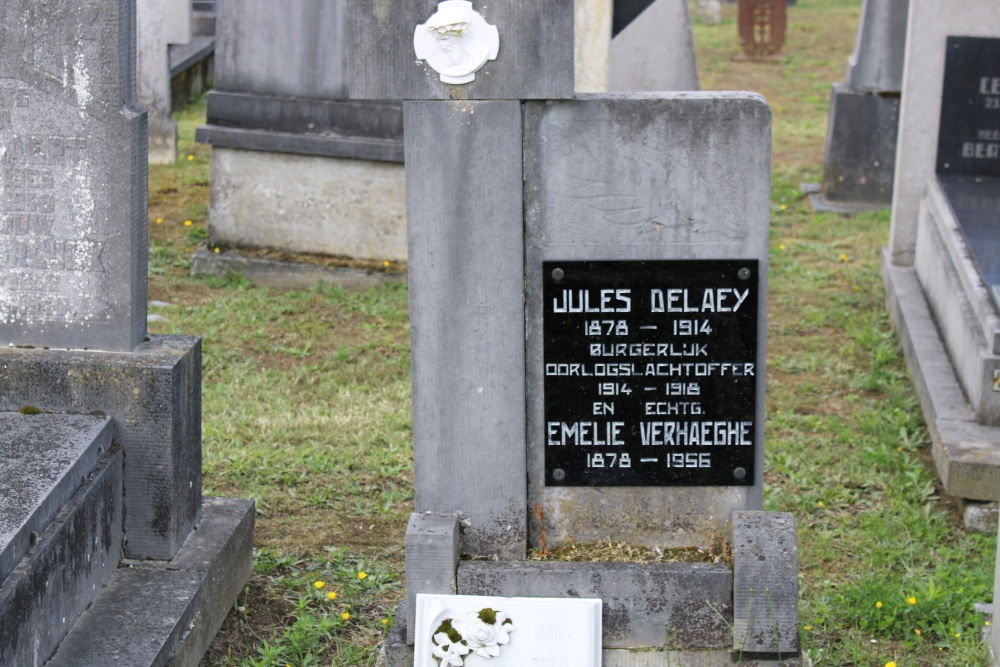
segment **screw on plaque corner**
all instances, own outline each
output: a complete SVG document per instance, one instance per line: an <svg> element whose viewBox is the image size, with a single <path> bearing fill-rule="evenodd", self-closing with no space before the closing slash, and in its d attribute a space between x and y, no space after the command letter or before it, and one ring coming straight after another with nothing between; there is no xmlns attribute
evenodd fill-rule
<svg viewBox="0 0 1000 667"><path fill-rule="evenodd" d="M565 480L566 476L566 472L560 468L556 468L552 474L554 480L558 482Z"/></svg>
<svg viewBox="0 0 1000 667"><path fill-rule="evenodd" d="M746 478L747 472L743 467L736 467L733 472L734 479L738 481L742 481Z"/></svg>
<svg viewBox="0 0 1000 667"><path fill-rule="evenodd" d="M738 272L738 277L742 280L747 280L751 277L751 273L750 269L746 268L741 268Z"/></svg>
<svg viewBox="0 0 1000 667"><path fill-rule="evenodd" d="M565 276L564 270L560 268L553 269L551 274L553 279L557 282L561 282Z"/></svg>

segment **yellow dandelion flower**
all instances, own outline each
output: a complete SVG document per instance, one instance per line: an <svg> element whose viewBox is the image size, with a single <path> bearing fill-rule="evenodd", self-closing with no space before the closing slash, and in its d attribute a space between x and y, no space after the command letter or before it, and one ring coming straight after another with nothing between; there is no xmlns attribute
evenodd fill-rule
<svg viewBox="0 0 1000 667"><path fill-rule="evenodd" d="M808 632L812 631L812 627L811 625L808 625L804 626L804 631Z"/></svg>
<svg viewBox="0 0 1000 667"><path fill-rule="evenodd" d="M343 620L349 620L350 616L350 614L346 611L341 614L342 621Z"/></svg>
<svg viewBox="0 0 1000 667"><path fill-rule="evenodd" d="M877 601L876 604L876 608L880 609L883 607L883 603L881 601Z"/></svg>
<svg viewBox="0 0 1000 667"><path fill-rule="evenodd" d="M961 633L956 633L955 632L954 637L959 638L961 637Z"/></svg>
<svg viewBox="0 0 1000 667"><path fill-rule="evenodd" d="M163 218L161 217L157 217L155 221L156 224L162 224L163 220Z"/></svg>
<svg viewBox="0 0 1000 667"><path fill-rule="evenodd" d="M991 621L988 620L984 622L985 626L991 626Z"/></svg>
<svg viewBox="0 0 1000 667"><path fill-rule="evenodd" d="M822 501L818 501L817 503L817 507L822 508L824 507L824 502Z"/></svg>
<svg viewBox="0 0 1000 667"><path fill-rule="evenodd" d="M325 585L325 582L321 580L317 580L314 584L314 586L317 590L321 590Z"/></svg>
<svg viewBox="0 0 1000 667"><path fill-rule="evenodd" d="M787 247L783 244L780 244L779 246L779 250L784 251L786 248Z"/></svg>
<svg viewBox="0 0 1000 667"><path fill-rule="evenodd" d="M328 599L332 601L336 599L337 595L335 591L330 591L327 595Z"/></svg>
<svg viewBox="0 0 1000 667"><path fill-rule="evenodd" d="M195 158L196 157L192 154L189 154L187 157L188 161L193 161Z"/></svg>
<svg viewBox="0 0 1000 667"><path fill-rule="evenodd" d="M388 625L389 621L389 619L385 618L381 620L383 625Z"/></svg>
<svg viewBox="0 0 1000 667"><path fill-rule="evenodd" d="M220 249L219 247L215 247L214 250L215 253L218 254L220 253Z"/></svg>
<svg viewBox="0 0 1000 667"><path fill-rule="evenodd" d="M890 661L886 663L885 662L885 667L896 667L896 663L894 661Z"/></svg>
<svg viewBox="0 0 1000 667"><path fill-rule="evenodd" d="M787 205L783 204L781 204L779 208L782 212L783 211L787 210Z"/></svg>
<svg viewBox="0 0 1000 667"><path fill-rule="evenodd" d="M383 263L383 266L387 268L390 266L390 262L387 260L386 259Z"/></svg>
<svg viewBox="0 0 1000 667"><path fill-rule="evenodd" d="M361 570L358 574L358 576L360 580L364 580L368 576L366 572L362 571Z"/></svg>
<svg viewBox="0 0 1000 667"><path fill-rule="evenodd" d="M842 262L847 262L848 260L848 256L845 254L841 254L840 258Z"/></svg>
<svg viewBox="0 0 1000 667"><path fill-rule="evenodd" d="M184 226L187 227L191 226L194 223L190 220L185 220L184 222Z"/></svg>
<svg viewBox="0 0 1000 667"><path fill-rule="evenodd" d="M917 604L917 600L915 596L911 596L907 598L907 602L912 606Z"/></svg>
<svg viewBox="0 0 1000 667"><path fill-rule="evenodd" d="M919 636L922 634L920 630L921 629L914 629L914 633L918 636Z"/></svg>

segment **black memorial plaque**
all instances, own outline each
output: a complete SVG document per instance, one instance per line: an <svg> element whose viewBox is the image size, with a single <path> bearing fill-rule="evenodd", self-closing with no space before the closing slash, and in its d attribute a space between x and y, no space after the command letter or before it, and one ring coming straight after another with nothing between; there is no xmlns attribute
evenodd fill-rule
<svg viewBox="0 0 1000 667"><path fill-rule="evenodd" d="M548 486L752 486L756 445L756 413L759 263L755 260L674 260L668 261L548 261L543 263L544 347L545 475Z"/></svg>
<svg viewBox="0 0 1000 667"><path fill-rule="evenodd" d="M936 172L942 176L954 175L1000 177L1000 38L948 37L942 98Z"/></svg>

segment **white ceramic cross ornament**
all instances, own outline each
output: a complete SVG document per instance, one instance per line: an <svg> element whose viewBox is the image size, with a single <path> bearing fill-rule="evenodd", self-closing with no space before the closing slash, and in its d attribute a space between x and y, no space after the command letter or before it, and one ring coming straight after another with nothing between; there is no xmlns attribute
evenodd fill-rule
<svg viewBox="0 0 1000 667"><path fill-rule="evenodd" d="M414 35L414 48L417 58L425 62L440 75L441 82L452 84L465 84L474 80L477 72L489 61L497 58L500 42L498 28L487 23L483 16L473 9L472 3L466 0L446 0L439 3L437 10L426 22L417 26Z"/></svg>

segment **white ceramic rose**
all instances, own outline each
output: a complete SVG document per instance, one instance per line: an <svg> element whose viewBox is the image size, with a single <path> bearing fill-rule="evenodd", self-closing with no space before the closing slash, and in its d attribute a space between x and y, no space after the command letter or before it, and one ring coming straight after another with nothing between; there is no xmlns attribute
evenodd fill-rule
<svg viewBox="0 0 1000 667"><path fill-rule="evenodd" d="M465 663L461 657L471 652L487 659L500 656L500 647L509 643L509 633L516 629L510 617L504 613L485 607L478 612L467 611L456 619L446 619L439 627L433 637L433 655L441 660L440 664L459 667ZM446 657L451 660L459 662L445 662Z"/></svg>

